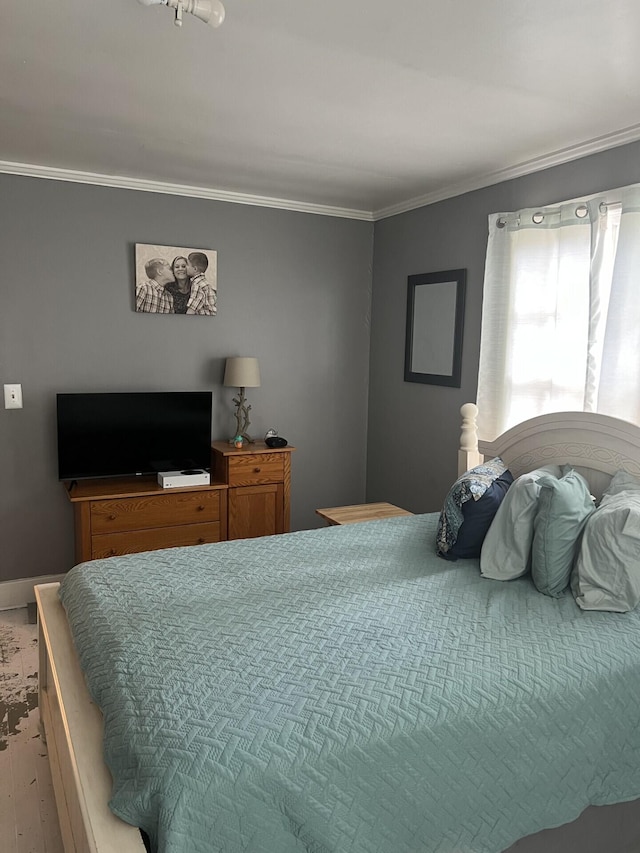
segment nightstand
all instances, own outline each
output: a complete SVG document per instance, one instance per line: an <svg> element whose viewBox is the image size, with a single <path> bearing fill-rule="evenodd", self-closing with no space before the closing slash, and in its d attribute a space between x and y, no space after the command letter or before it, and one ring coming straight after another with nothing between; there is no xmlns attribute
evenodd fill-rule
<svg viewBox="0 0 640 853"><path fill-rule="evenodd" d="M282 448L270 448L262 442L247 443L241 449L226 441L216 441L212 443L215 479L228 485L227 538L231 540L290 532L290 487L291 453L296 449L290 446Z"/></svg>
<svg viewBox="0 0 640 853"><path fill-rule="evenodd" d="M319 509L315 512L330 525L340 525L401 516L409 516L414 514L387 502L373 503Z"/></svg>

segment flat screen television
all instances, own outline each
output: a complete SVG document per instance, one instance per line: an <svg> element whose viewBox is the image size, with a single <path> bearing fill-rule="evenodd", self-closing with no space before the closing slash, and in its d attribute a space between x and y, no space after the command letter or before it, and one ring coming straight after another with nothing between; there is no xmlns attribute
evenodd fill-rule
<svg viewBox="0 0 640 853"><path fill-rule="evenodd" d="M210 469L211 462L212 392L123 392L119 393L62 393L57 395L58 474L60 480L73 480L98 477L111 477L193 469Z"/></svg>

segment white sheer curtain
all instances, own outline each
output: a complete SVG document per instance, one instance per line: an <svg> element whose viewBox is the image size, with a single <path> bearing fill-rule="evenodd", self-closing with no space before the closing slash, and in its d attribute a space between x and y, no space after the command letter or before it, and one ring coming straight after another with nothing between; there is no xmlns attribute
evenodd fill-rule
<svg viewBox="0 0 640 853"><path fill-rule="evenodd" d="M489 238L485 272L478 393L479 435L489 440L522 420L547 412L573 410L598 411L640 424L640 184L617 191L615 204L600 198L591 198L553 206L492 215L489 220Z"/></svg>

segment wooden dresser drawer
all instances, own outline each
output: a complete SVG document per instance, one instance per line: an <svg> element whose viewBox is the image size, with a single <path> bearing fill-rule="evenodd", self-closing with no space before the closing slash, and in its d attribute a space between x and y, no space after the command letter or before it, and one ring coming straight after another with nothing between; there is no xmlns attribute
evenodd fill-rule
<svg viewBox="0 0 640 853"><path fill-rule="evenodd" d="M148 529L126 532L95 535L91 538L91 559L96 559L151 550L181 546L187 546L221 541L220 521L206 523L190 524L175 527L169 526L156 529Z"/></svg>
<svg viewBox="0 0 640 853"><path fill-rule="evenodd" d="M265 453L258 454L246 454L230 457L228 465L228 486L239 486L263 484L281 482L284 478L284 456L280 453L269 454Z"/></svg>
<svg viewBox="0 0 640 853"><path fill-rule="evenodd" d="M110 500L91 501L91 535L148 529L153 528L216 522L220 520L220 495L217 491L180 492L158 495L148 495ZM163 544L154 547L165 547Z"/></svg>

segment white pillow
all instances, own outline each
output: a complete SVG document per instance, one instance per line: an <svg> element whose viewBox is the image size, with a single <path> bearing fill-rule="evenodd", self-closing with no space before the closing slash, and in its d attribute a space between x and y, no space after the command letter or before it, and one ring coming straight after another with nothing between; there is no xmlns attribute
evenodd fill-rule
<svg viewBox="0 0 640 853"><path fill-rule="evenodd" d="M600 506L589 518L584 529L571 580L571 588L577 603L583 610L600 610L618 612L626 612L634 609L640 601L640 491L625 490L617 494L604 495Z"/></svg>
<svg viewBox="0 0 640 853"><path fill-rule="evenodd" d="M511 580L522 576L530 570L531 562L531 551L538 498L540 491L539 478L544 475L549 475L558 479L563 474L559 465L548 465L518 477L510 487L498 509L483 542L480 560L481 576L488 578L502 580Z"/></svg>

